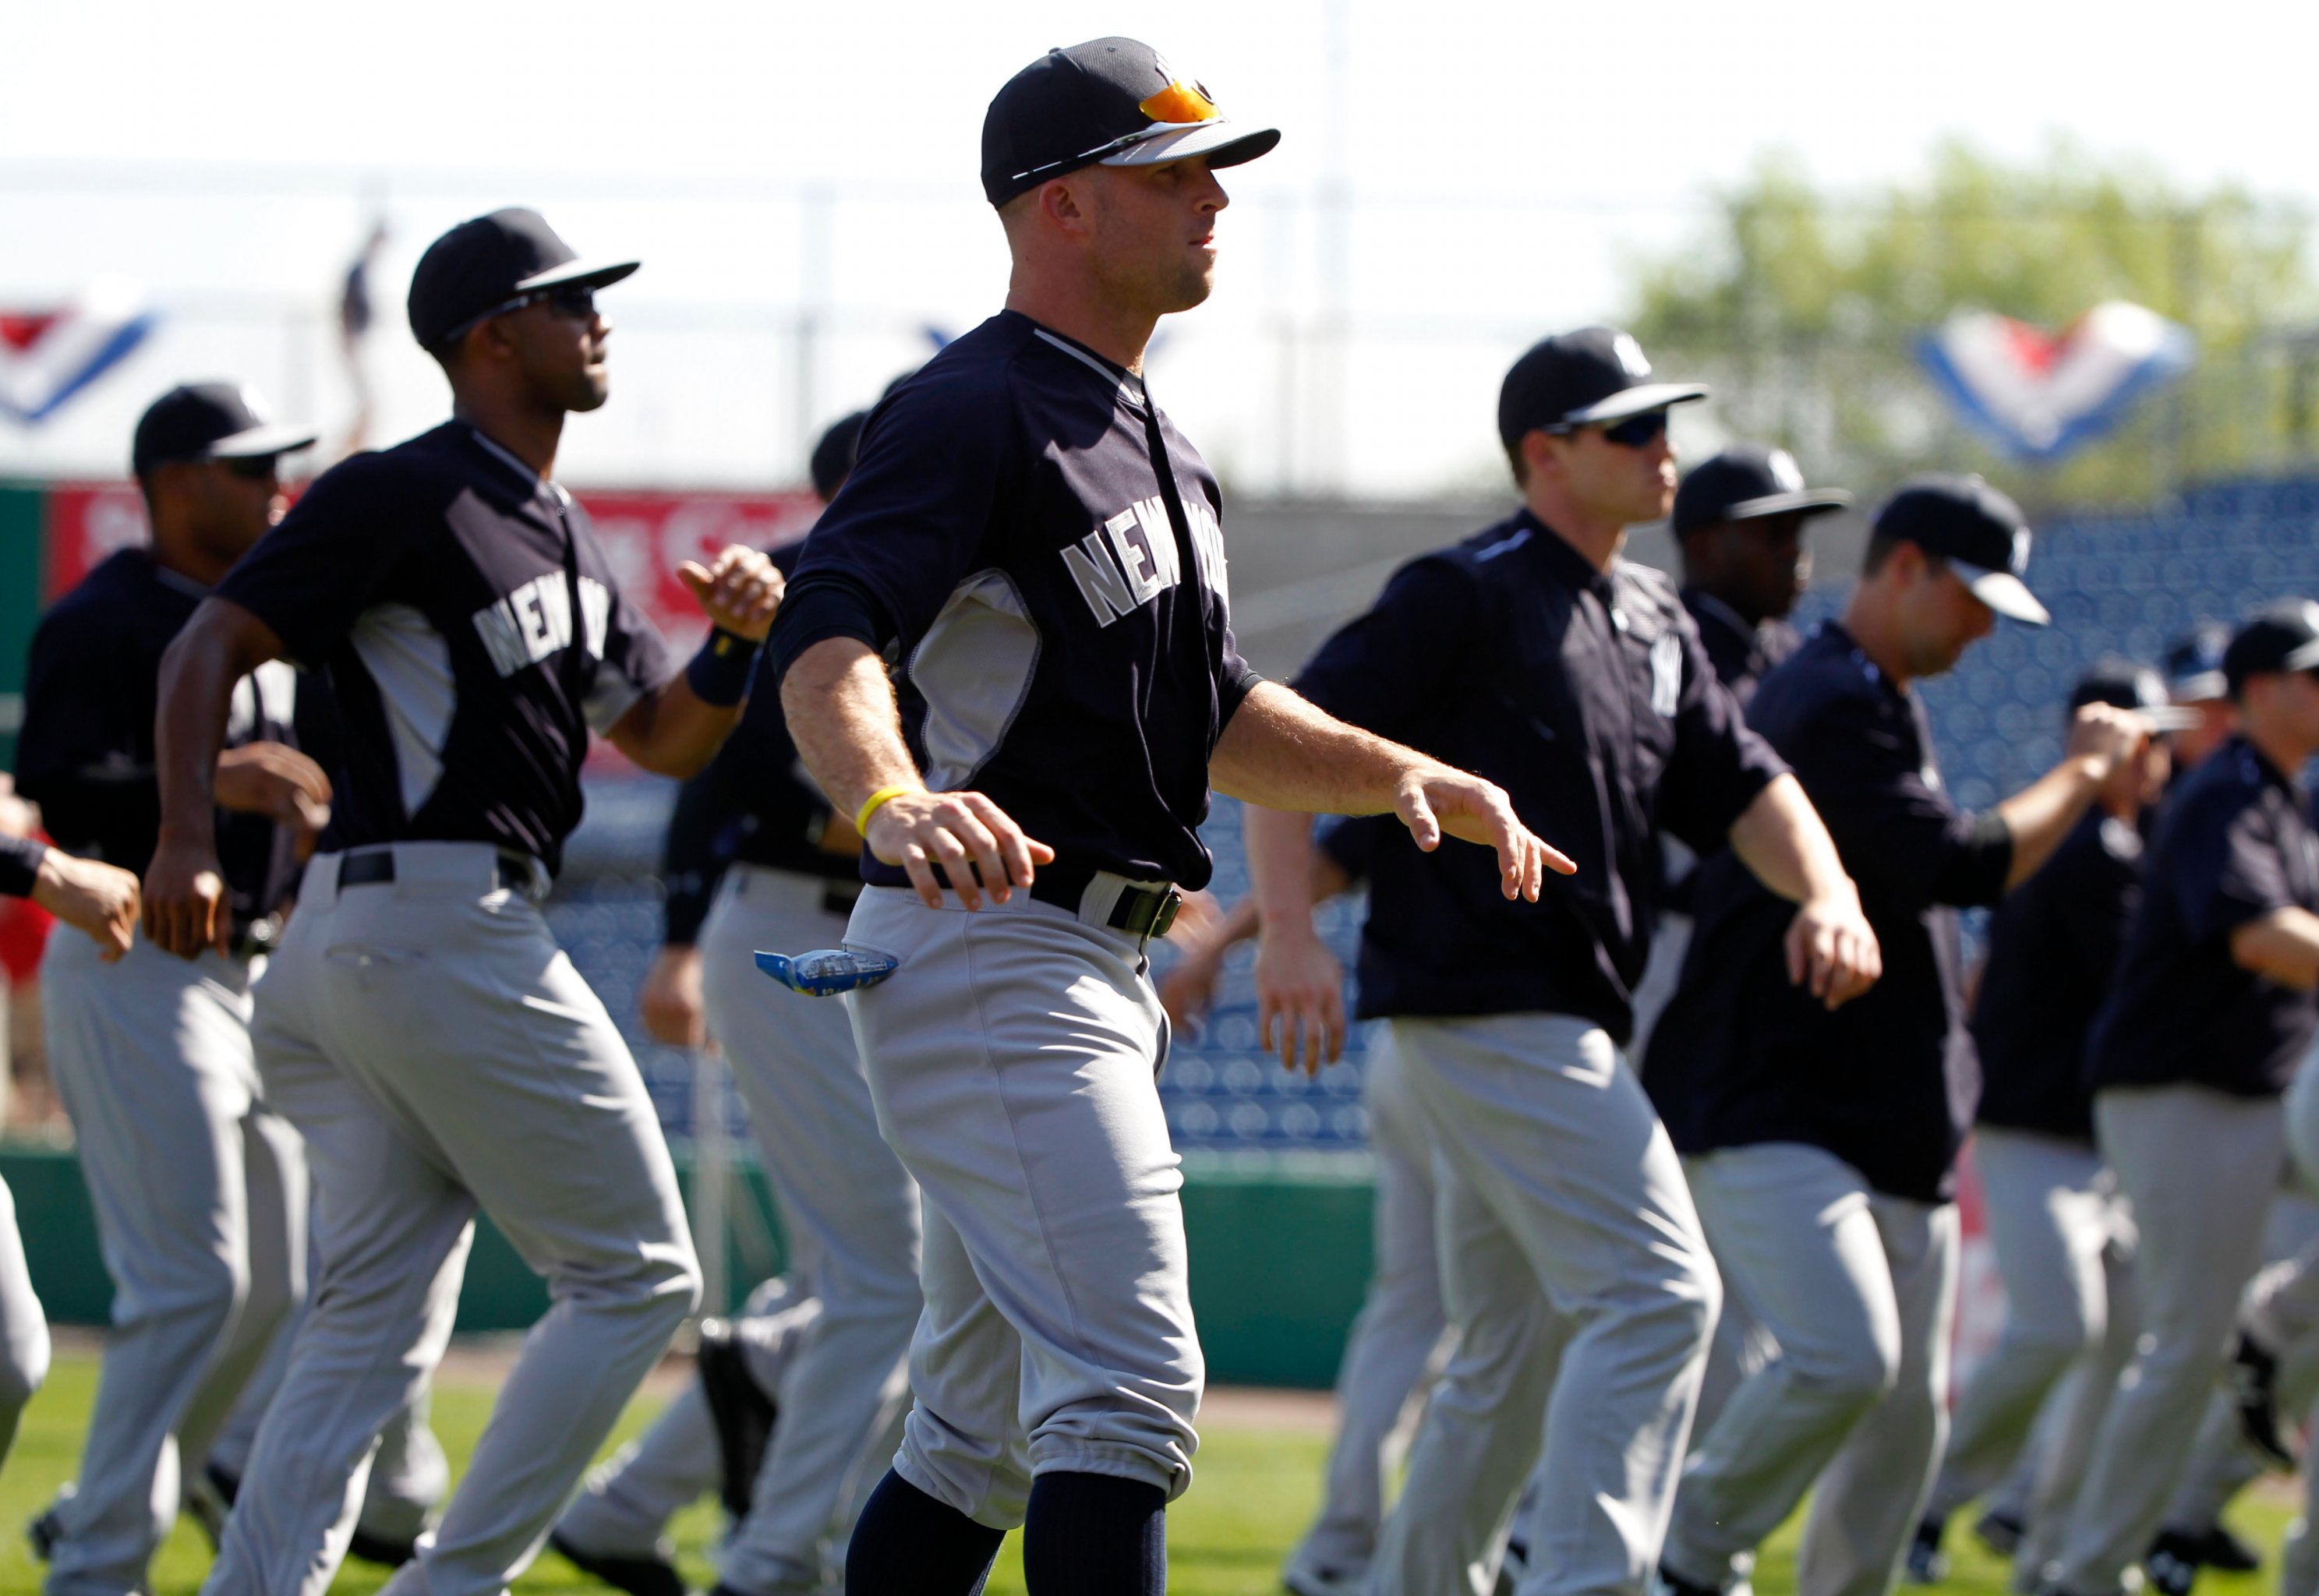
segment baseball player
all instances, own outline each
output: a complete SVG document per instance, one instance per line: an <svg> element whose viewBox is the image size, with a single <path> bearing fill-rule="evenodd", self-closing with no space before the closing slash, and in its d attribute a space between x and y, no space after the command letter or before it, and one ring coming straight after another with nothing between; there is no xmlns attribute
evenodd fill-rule
<svg viewBox="0 0 2319 1596"><path fill-rule="evenodd" d="M698 805L682 806L671 825L670 853L730 852L696 947L661 955L666 984L700 992L706 1032L721 1046L743 1090L792 1249L796 1285L819 1302L818 1313L783 1350L777 1384L744 1357L738 1372L779 1415L762 1464L738 1480L744 1514L722 1552L719 1590L730 1596L778 1596L821 1589L830 1552L839 1568L867 1458L874 1480L893 1451L905 1357L918 1314L919 1195L880 1136L844 1006L790 993L754 969L753 950L826 948L841 942L859 889L860 837L801 775L776 693L755 694L739 726L707 775L709 807L732 818L705 825ZM859 416L843 422L817 455L826 470L817 485L833 498L849 466ZM635 1561L659 1537L610 1548L567 1518L557 1545L582 1565L610 1550ZM672 933L686 933L687 907L672 901ZM785 572L799 555L793 544L773 557ZM709 872L698 868L676 872L686 882ZM721 846L699 834L711 829L725 834ZM704 1351L705 1380L719 1354Z"/></svg>
<svg viewBox="0 0 2319 1596"><path fill-rule="evenodd" d="M1749 721L1791 764L1833 833L1885 955L1883 980L1860 1001L1831 1013L1782 981L1786 908L1728 858L1704 864L1684 979L1656 1032L1645 1078L1674 1140L1726 1284L1773 1335L1780 1354L1738 1388L1685 1466L1661 1564L1662 1584L1678 1596L1722 1590L1741 1575L1757 1546L1813 1491L1795 1576L1803 1596L1879 1596L1891 1586L1940 1454L1958 1244L1952 1169L1975 1096L1953 905L1991 903L2044 863L2144 732L2123 712L2098 705L2080 710L2062 764L1981 816L1958 812L1942 789L1916 681L1946 672L2000 612L2034 624L2046 617L2022 581L2030 539L2017 507L1975 478L1927 477L1904 487L1877 515L1862 576L1839 623L1826 626L1758 686Z"/></svg>
<svg viewBox="0 0 2319 1596"><path fill-rule="evenodd" d="M2068 1510L2108 1395L2139 1326L2130 1294L2131 1221L2093 1144L2092 1107L2083 1072L2087 1036L2108 987L2138 895L2145 823L2171 774L2169 743L2155 735L2118 768L2043 870L2006 897L1994 913L1971 1027L1983 1077L1972 1152L2008 1308L2000 1340L1963 1387L1939 1474L1908 1556L1911 1578L1935 1583L1945 1571L1939 1543L1948 1517L1996 1485L2018 1461L2041 1411L2074 1370L2090 1371L2068 1385L2071 1416L2054 1434L2033 1490L2028 1519L2045 1532L2028 1537L2017 1577L2034 1589L2056 1519ZM2146 666L2110 660L2077 683L2067 704L2070 717L2089 703L2111 704L2158 723L2169 707L2164 682Z"/></svg>
<svg viewBox="0 0 2319 1596"><path fill-rule="evenodd" d="M262 1428L207 1589L220 1596L320 1591L337 1570L382 1427L442 1355L479 1205L548 1282L554 1305L531 1332L432 1541L388 1583L393 1596L493 1596L528 1563L605 1433L698 1296L699 1277L667 1150L635 1062L603 1007L555 945L537 908L582 807L578 771L592 728L647 770L689 776L707 762L733 725L781 586L762 555L735 548L681 572L715 627L690 665L676 671L652 624L621 597L584 512L552 479L565 416L602 404L608 328L592 296L636 266L581 262L536 212L511 208L459 224L429 247L408 299L412 332L450 378L455 419L392 449L334 466L199 609L165 661L159 715L161 836L146 879L145 930L165 950L190 957L222 940L210 814L214 744L231 681L265 661L286 656L328 671L346 738L330 847L308 863L296 913L260 987L254 1035L267 1096L303 1132L315 1177L320 1285Z"/></svg>
<svg viewBox="0 0 2319 1596"><path fill-rule="evenodd" d="M1410 1400L1429 1386L1450 1345L1434 1231L1436 1193L1430 1139L1405 1084L1387 1032L1380 1026L1370 1038L1362 1086L1373 1170L1373 1270L1347 1340L1335 1385L1340 1421L1328 1462L1321 1510L1282 1567L1282 1584L1295 1596L1324 1596L1362 1589L1382 1526L1396 1438L1403 1437ZM1259 933L1256 899L1250 896L1196 937L1186 939L1182 919L1173 934L1184 951L1158 986L1171 1023L1179 1031L1208 1006L1228 949ZM1339 822L1322 831L1314 855L1313 903L1331 898L1367 879L1371 856L1390 821L1368 818Z"/></svg>
<svg viewBox="0 0 2319 1596"><path fill-rule="evenodd" d="M117 962L130 951L139 907L136 877L116 866L76 857L29 836L0 836L0 897L28 898L96 942L99 960ZM31 1283L12 1195L0 1180L0 1467L4 1467L24 1406L44 1379L50 1362L50 1341L46 1319Z"/></svg>
<svg viewBox="0 0 2319 1596"><path fill-rule="evenodd" d="M1746 728L1667 578L1620 558L1627 526L1665 515L1675 486L1667 408L1705 396L1699 385L1656 383L1632 338L1602 327L1544 338L1511 366L1499 397L1500 430L1524 505L1515 516L1397 573L1373 609L1324 645L1298 683L1321 708L1495 778L1574 848L1579 872L1531 906L1500 903L1468 856L1428 860L1394 842L1378 848L1359 959L1360 1014L1390 1019L1393 1045L1436 1149L1444 1297L1461 1341L1431 1396L1369 1580L1377 1593L1489 1591L1518 1490L1535 1460L1548 1483L1521 1528L1528 1552L1524 1592L1641 1591L1653 1565L1721 1294L1672 1150L1620 1051L1656 917L1662 826L1706 852L1728 841L1794 900L1793 971L1827 1001L1842 1001L1874 978L1876 948L1826 833L1776 757ZM1309 907L1286 889L1309 877L1309 825L1295 816L1250 813L1250 861L1265 929L1258 968L1260 1027L1281 1014L1283 1050L1342 1035L1336 987L1315 960Z"/></svg>
<svg viewBox="0 0 2319 1596"><path fill-rule="evenodd" d="M1212 867L1197 834L1211 784L1250 801L1401 816L1430 845L1446 831L1492 844L1503 892L1529 897L1550 854L1488 783L1338 724L1244 666L1232 640L1216 480L1150 400L1139 367L1157 319L1207 297L1224 194L1215 170L1269 150L1278 133L1225 122L1206 93L1137 41L1112 37L1047 53L1001 87L984 121L982 176L1014 260L1006 311L950 345L872 411L856 471L810 537L766 663L780 673L790 728L819 787L866 839L865 887L847 945L898 962L891 978L853 994L853 1022L882 1132L925 1195L924 1312L910 1352L914 1405L898 1455L860 1519L847 1556L850 1591L962 1593L979 1587L1006 1528L1024 1524L1026 1578L1040 1591L1157 1592L1165 1587L1164 1506L1188 1485L1203 1369L1187 1294L1179 1171L1154 1084L1168 1034L1144 951Z"/></svg>
<svg viewBox="0 0 2319 1596"><path fill-rule="evenodd" d="M274 944L301 859L329 816L330 782L299 744L316 718L300 715L297 673L279 662L236 676L223 711L213 773L222 900L217 945L190 963L141 940L116 960L84 939L62 939L41 961L43 1014L50 1066L72 1122L115 1297L77 1479L31 1529L52 1596L115 1596L141 1585L182 1492L304 1287L306 1168L294 1132L262 1101L248 1033L252 967ZM17 779L62 849L132 868L151 855L160 816L153 742L161 655L210 591L283 514L279 461L315 441L311 429L273 424L248 391L228 382L176 387L149 406L136 428L131 460L148 509L152 541L113 554L42 618L31 648Z"/></svg>
<svg viewBox="0 0 2319 1596"><path fill-rule="evenodd" d="M2131 1203L2138 1235L2144 1335L2132 1371L2114 1396L2050 1577L2057 1591L2109 1592L2149 1544L2188 1456L2183 1443L2207 1406L2245 1286L2259 1267L2287 1132L2280 1095L2319 1029L2319 848L2298 775L2319 744L2319 606L2299 600L2259 611L2233 635L2222 663L2239 727L2169 796L2144 867L2145 889L2109 999L2096 1023L2088 1057L2099 1145Z"/></svg>
<svg viewBox="0 0 2319 1596"><path fill-rule="evenodd" d="M2235 727L2235 715L2222 663L2231 634L2230 628L2214 621L2203 621L2168 647L2162 661L2172 704L2197 713L2197 724L2171 734L2174 764L2178 772L2188 773L2224 742Z"/></svg>

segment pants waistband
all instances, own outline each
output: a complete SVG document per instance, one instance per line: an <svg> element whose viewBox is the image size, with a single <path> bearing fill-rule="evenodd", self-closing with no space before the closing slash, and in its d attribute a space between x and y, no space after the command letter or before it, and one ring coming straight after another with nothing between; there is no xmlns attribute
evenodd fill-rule
<svg viewBox="0 0 2319 1596"><path fill-rule="evenodd" d="M862 883L856 879L817 876L775 867L739 861L728 867L726 873L726 889L742 897L763 897L771 900L801 906L817 906L821 912L842 915L850 913L862 890Z"/></svg>
<svg viewBox="0 0 2319 1596"><path fill-rule="evenodd" d="M481 843L416 842L359 847L337 853L318 855L310 862L309 879L334 895L358 887L421 882L468 890L479 897L498 890L515 891L535 904L546 897L552 883L546 868L531 856Z"/></svg>

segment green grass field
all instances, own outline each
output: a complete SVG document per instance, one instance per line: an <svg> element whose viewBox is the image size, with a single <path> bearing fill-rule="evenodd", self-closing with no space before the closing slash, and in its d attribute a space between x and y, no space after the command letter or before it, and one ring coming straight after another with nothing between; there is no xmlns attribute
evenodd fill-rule
<svg viewBox="0 0 2319 1596"><path fill-rule="evenodd" d="M1277 1591L1275 1571L1315 1506L1325 1442L1315 1434L1220 1425L1205 1431L1195 1486L1169 1513L1171 1589L1184 1596L1255 1596ZM32 1406L0 1483L0 1593L15 1596L38 1590L39 1573L20 1531L75 1468L82 1425L95 1386L95 1360L85 1352L64 1353ZM492 1393L489 1384L446 1379L437 1390L433 1421L457 1467L468 1455L486 1419ZM208 1546L190 1522L181 1522L155 1564L154 1596L193 1596L209 1564ZM2292 1509L2290 1492L2276 1483L2249 1492L2236 1509L2235 1525L2273 1554ZM2006 1571L1958 1528L1951 1535L1955 1568L1948 1588L1979 1596L2003 1596ZM714 1582L708 1552L717 1521L705 1503L680 1518L675 1531L687 1579L704 1589ZM514 1588L524 1596L583 1596L603 1590L548 1552ZM1769 1548L1755 1581L1761 1596L1791 1596L1793 1524ZM2255 1576L2201 1581L2201 1596L2249 1596L2275 1588L2275 1574L2269 1569ZM350 1562L333 1589L355 1596L374 1591L385 1582L383 1571ZM1011 1538L989 1588L994 1595L1023 1591L1015 1543ZM615 1443L647 1423L654 1404L645 1399L631 1407Z"/></svg>

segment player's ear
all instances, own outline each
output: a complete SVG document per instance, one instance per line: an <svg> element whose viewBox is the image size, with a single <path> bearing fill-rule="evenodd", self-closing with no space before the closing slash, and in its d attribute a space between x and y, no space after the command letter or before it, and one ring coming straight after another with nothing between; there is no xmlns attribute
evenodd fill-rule
<svg viewBox="0 0 2319 1596"><path fill-rule="evenodd" d="M1082 235L1090 230L1096 207L1092 181L1075 181L1093 172L1090 168L1047 182L1036 194L1036 206L1042 219L1068 234Z"/></svg>
<svg viewBox="0 0 2319 1596"><path fill-rule="evenodd" d="M1519 446L1524 467L1524 481L1539 478L1554 480L1561 476L1563 464L1559 446L1554 436L1541 429L1534 429L1521 436Z"/></svg>

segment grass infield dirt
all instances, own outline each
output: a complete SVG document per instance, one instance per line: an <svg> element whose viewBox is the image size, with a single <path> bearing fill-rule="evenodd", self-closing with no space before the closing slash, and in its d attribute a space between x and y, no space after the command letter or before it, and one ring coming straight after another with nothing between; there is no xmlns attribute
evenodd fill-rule
<svg viewBox="0 0 2319 1596"><path fill-rule="evenodd" d="M1194 1487L1169 1514L1170 1591L1181 1596L1259 1596L1278 1591L1277 1566L1315 1508L1328 1432L1328 1404L1304 1393L1219 1392L1208 1406ZM61 1346L49 1382L33 1402L0 1482L0 1596L27 1596L39 1589L39 1567L29 1555L21 1528L72 1474L97 1375L93 1340L76 1335ZM487 1417L507 1349L462 1348L447 1361L438 1384L433 1421L457 1469L463 1468ZM2202 1578L2201 1596L2251 1596L2276 1589L2276 1549L2296 1500L2284 1482L2268 1480L2242 1496L2233 1511L2233 1525L2262 1546L2268 1565L2255 1576ZM154 1564L153 1596L194 1596L210 1563L208 1546L190 1520L182 1520ZM1954 1570L1945 1588L1979 1596L2004 1596L2006 1570L1978 1546L1960 1520L1949 1535ZM699 1590L715 1582L708 1551L719 1526L713 1508L703 1502L680 1517L673 1528L683 1573ZM518 1596L597 1596L605 1590L548 1551L513 1588ZM671 1360L629 1407L613 1445L639 1430L689 1373L689 1365ZM1791 1596L1794 1525L1776 1537L1755 1573L1758 1596ZM1022 1593L1018 1545L1011 1537L988 1589L993 1596ZM349 1562L333 1591L365 1596L384 1584L385 1571Z"/></svg>

